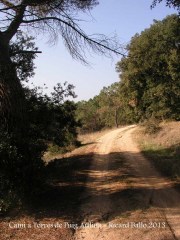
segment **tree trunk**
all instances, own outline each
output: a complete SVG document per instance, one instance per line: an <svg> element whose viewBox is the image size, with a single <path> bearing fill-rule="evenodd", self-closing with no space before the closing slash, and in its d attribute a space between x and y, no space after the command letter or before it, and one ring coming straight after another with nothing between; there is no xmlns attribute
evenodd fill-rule
<svg viewBox="0 0 180 240"><path fill-rule="evenodd" d="M118 127L118 119L117 112L117 108L115 108L115 125L117 129Z"/></svg>
<svg viewBox="0 0 180 240"><path fill-rule="evenodd" d="M9 46L8 48L9 43L7 42L0 35L0 121L1 127L5 128L9 133L15 133L17 137L21 137L25 132L25 117L24 119L25 114L24 110L25 98L21 83L17 76L16 70L9 56Z"/></svg>

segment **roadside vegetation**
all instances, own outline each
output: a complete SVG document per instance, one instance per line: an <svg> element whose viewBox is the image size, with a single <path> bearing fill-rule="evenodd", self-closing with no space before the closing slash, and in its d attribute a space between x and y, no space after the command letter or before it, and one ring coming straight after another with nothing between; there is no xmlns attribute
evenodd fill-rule
<svg viewBox="0 0 180 240"><path fill-rule="evenodd" d="M44 164L42 158L47 146L53 143L60 147L64 147L76 143L76 121L74 117L74 112L76 108L74 103L70 101L63 101L64 97L69 97L72 89L70 85L64 86L60 85L56 86L53 93L50 97L24 87L23 82L34 75L34 60L37 54L42 53L35 47L35 43L32 40L37 38L38 34L48 37L51 43L55 43L60 35L65 46L73 58L87 64L86 53L89 51L101 55L111 56L113 54L118 54L119 44L114 38L110 38L102 34L95 34L89 35L80 27L80 21L82 13L87 13L99 3L97 0L77 0L55 1L39 0L31 1L22 0L20 1L0 1L0 12L1 16L0 23L0 160L0 213L5 212L11 206L15 206L17 202L24 202L24 198L30 200L40 188L41 183L45 182L44 175ZM76 18L73 16L76 11ZM34 39L29 34L33 34Z"/></svg>
<svg viewBox="0 0 180 240"><path fill-rule="evenodd" d="M64 85L58 84L50 96L43 94L42 90L35 88L34 89L24 88L26 99L27 117L29 121L29 132L27 132L26 139L20 139L21 143L17 142L14 136L9 134L2 129L0 132L0 156L1 154L0 170L0 213L6 212L10 208L16 205L21 205L24 203L30 203L36 196L46 183L46 171L43 159L43 156L46 151L50 152L51 154L60 153L70 150L78 145L77 134L77 128L79 125L75 118L75 113L76 107L73 101L66 100L67 97L74 96L73 87L72 85L65 83ZM23 148L18 148L19 144L23 144ZM27 138L30 141L28 145L26 144Z"/></svg>
<svg viewBox="0 0 180 240"><path fill-rule="evenodd" d="M6 213L11 207L29 204L33 198L36 198L47 182L47 168L43 160L44 153L48 151L52 156L58 153L63 153L68 150L72 150L75 146L79 146L78 133L83 134L127 124L143 122L153 118L158 122L170 119L174 121L180 121L180 64L180 44L180 35L179 16L175 15L167 16L163 21L155 21L149 28L134 36L126 47L127 55L120 53L122 57L116 66L116 70L119 74L120 81L102 89L101 93L90 100L76 103L68 99L75 98L74 86L68 83L58 84L50 95L45 94L42 89L37 87L30 89L24 85L34 74L34 60L39 52L35 44L35 38L28 36L29 29L41 29L43 34L47 32L52 40L57 38L57 32L61 34L66 46L72 57L86 64L86 50L90 48L93 52L103 55L119 54L117 50L120 44L102 35L98 35L97 38L92 38L85 34L79 25L79 19L74 19L74 12L88 11L98 4L97 0L75 1L34 1L22 1L17 6L15 1L0 1L2 17L0 21L0 161L0 214ZM164 165L164 171L169 171L169 175L178 176L179 172L179 164L176 156L179 150L179 145L174 144L165 149L158 149L155 154L162 157L168 155L165 163L160 165ZM179 5L171 1L166 1L167 5L174 5L179 11ZM159 127L152 124L150 131L158 131ZM162 1L153 1L153 6ZM154 150L149 150L152 155ZM27 34L24 32L27 26ZM173 161L169 160L172 155ZM72 163L70 168L75 167ZM66 12L62 14L62 9Z"/></svg>
<svg viewBox="0 0 180 240"><path fill-rule="evenodd" d="M25 204L29 204L37 195L46 183L46 171L43 159L43 154L50 148L52 152L56 150L61 151L69 150L71 146L75 147L78 143L77 138L77 128L79 125L75 118L76 104L68 99L75 98L74 86L66 82L63 84L58 84L54 87L54 91L49 96L44 93L42 88L36 87L30 89L25 83L33 76L35 67L34 64L35 55L30 53L12 57L12 60L17 67L17 73L23 87L23 92L25 99L26 116L25 117L26 124L24 127L24 137L21 136L20 128L16 135L14 131L10 134L7 128L0 124L0 208L0 214L4 213L15 206L21 206ZM15 40L11 45L12 54L20 48L33 51L38 49L35 46L34 39L31 37L26 37L20 32Z"/></svg>
<svg viewBox="0 0 180 240"><path fill-rule="evenodd" d="M128 55L124 57L117 63L116 68L117 72L119 73L120 81L112 84L111 86L103 88L99 95L96 96L88 101L82 101L77 103L77 109L76 113L77 119L82 122L81 132L89 132L98 130L109 127L117 127L120 125L135 123L140 123L148 121L149 127L149 131L156 131L157 124L153 124L169 119L179 121L180 119L180 80L180 64L179 66L180 58L180 34L179 15L171 15L160 21L154 20L154 23L147 29L132 37L131 42L127 45Z"/></svg>
<svg viewBox="0 0 180 240"><path fill-rule="evenodd" d="M83 124L79 132L86 133L133 123L139 123L143 125L143 129L138 140L143 152L148 158L152 160L156 167L164 174L173 178L179 179L180 175L180 129L180 75L180 44L180 34L179 16L175 15L171 15L160 21L156 21L147 29L132 37L131 41L127 47L128 53L127 57L123 57L116 65L116 69L119 74L120 82L113 83L111 86L103 88L99 95L96 96L88 101L82 101L77 103L76 118ZM172 121L172 123L165 123L167 121Z"/></svg>
<svg viewBox="0 0 180 240"><path fill-rule="evenodd" d="M139 144L140 148L144 154L155 166L161 173L176 180L180 183L180 127L180 122L165 122L167 123L162 123L158 125L158 130L153 132L154 133L147 132L147 128L150 127L145 124L145 126L141 126L139 131L134 134L134 137Z"/></svg>

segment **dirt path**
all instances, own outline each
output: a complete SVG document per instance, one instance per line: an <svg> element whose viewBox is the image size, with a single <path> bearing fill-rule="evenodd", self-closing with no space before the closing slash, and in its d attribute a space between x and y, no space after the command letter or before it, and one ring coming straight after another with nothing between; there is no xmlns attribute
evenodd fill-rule
<svg viewBox="0 0 180 240"><path fill-rule="evenodd" d="M151 239L156 240L169 239L180 239L180 195L174 190L171 182L161 176L142 155L132 139L132 134L137 126L130 126L112 131L99 139L93 150L94 154L93 160L90 168L86 173L88 177L86 185L86 190L82 197L83 203L80 209L81 218L84 219L81 226L77 229L74 235L74 239L85 240L97 240L142 239Z"/></svg>
<svg viewBox="0 0 180 240"><path fill-rule="evenodd" d="M121 128L104 133L100 133L101 137L97 140L97 133L94 138L89 140L81 147L63 156L59 156L48 164L48 179L49 183L48 188L39 195L38 201L31 210L18 215L14 215L0 219L0 239L5 240L20 240L27 239L40 240L45 239L60 240L133 240L137 239L148 240L175 240L180 239L180 195L174 190L172 182L162 177L142 155L132 138L133 132L138 128L134 125ZM55 223L62 224L62 227L54 227ZM68 227L64 226L67 221ZM38 227L33 224L38 223ZM14 223L15 227L11 227ZM29 225L33 227L27 227Z"/></svg>

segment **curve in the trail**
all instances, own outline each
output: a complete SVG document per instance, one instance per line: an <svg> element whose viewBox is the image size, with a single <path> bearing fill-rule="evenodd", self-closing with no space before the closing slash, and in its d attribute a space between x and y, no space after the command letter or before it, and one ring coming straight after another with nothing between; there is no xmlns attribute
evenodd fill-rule
<svg viewBox="0 0 180 240"><path fill-rule="evenodd" d="M180 239L179 218L180 214L179 195L173 188L170 182L160 176L159 174L143 156L134 142L132 138L132 134L137 127L133 125L114 130L106 134L99 139L94 149L94 157L90 168L87 173L87 179L86 190L81 199L85 199L81 207L80 213L84 219L83 223L77 230L73 239L84 240L97 240L141 239L151 239L156 240L169 239Z"/></svg>

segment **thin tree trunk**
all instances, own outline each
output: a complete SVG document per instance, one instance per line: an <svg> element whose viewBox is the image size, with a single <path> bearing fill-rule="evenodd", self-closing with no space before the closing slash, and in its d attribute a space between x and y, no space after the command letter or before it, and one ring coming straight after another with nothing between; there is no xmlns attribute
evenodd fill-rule
<svg viewBox="0 0 180 240"><path fill-rule="evenodd" d="M115 125L117 129L118 127L118 119L117 112L117 108L115 108Z"/></svg>

